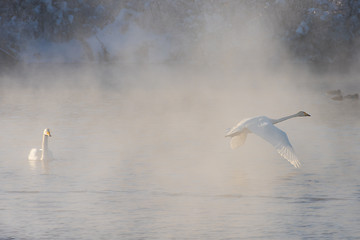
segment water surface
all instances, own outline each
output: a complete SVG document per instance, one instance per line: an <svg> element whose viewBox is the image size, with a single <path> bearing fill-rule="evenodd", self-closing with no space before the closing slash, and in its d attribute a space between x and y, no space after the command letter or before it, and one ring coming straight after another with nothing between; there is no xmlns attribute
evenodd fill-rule
<svg viewBox="0 0 360 240"><path fill-rule="evenodd" d="M323 95L309 95L305 98L295 97L289 102L281 98L268 100L256 98L253 102L254 94L241 95L225 86L217 85L193 85L189 87L168 84L163 86L143 87L130 87L126 90L58 88L46 88L40 91L28 88L11 88L4 90L0 103L0 124L1 128L0 151L0 239L309 239L360 239L360 147L360 108L357 102L333 102ZM262 113L271 117L281 117L304 109L312 114L311 118L290 120L279 125L288 134L302 164L302 168L296 169L278 155L271 145L254 136L249 136L245 145L237 150L230 150L229 140L224 138L224 130L244 118ZM31 148L40 147L43 128L50 128L53 136L48 143L56 159L49 162L28 162L27 155ZM269 91L257 89L258 94ZM253 100L252 108L247 105ZM276 101L277 108L271 108Z"/></svg>

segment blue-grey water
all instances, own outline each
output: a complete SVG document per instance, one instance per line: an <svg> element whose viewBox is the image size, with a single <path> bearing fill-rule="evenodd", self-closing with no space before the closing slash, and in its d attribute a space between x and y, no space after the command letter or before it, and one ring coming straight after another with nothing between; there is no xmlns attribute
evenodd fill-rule
<svg viewBox="0 0 360 240"><path fill-rule="evenodd" d="M3 89L0 101L0 239L230 239L360 239L360 104L355 101L333 101L324 94L293 88L287 95L277 94L268 88L250 86L248 91L236 90L241 84L232 87L214 83L206 85L199 84L190 85L162 84L139 87L128 86L124 89L101 89L69 87L62 88L48 86L40 89L18 86ZM300 110L305 110L312 114L311 118L293 119L278 125L288 134L302 164L302 168L296 169L277 154L270 144L255 136L249 136L244 146L233 151L229 148L229 139L224 138L224 131L243 118L263 114L273 118L295 113ZM49 127L52 132L49 145L55 159L48 162L29 162L26 157L32 147L40 147L42 130Z"/></svg>

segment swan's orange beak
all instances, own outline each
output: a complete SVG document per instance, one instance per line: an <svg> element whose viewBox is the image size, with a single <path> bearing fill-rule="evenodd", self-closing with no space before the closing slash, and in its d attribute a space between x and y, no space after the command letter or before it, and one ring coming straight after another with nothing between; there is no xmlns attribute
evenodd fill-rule
<svg viewBox="0 0 360 240"><path fill-rule="evenodd" d="M51 137L50 131L47 131L46 134L47 136Z"/></svg>

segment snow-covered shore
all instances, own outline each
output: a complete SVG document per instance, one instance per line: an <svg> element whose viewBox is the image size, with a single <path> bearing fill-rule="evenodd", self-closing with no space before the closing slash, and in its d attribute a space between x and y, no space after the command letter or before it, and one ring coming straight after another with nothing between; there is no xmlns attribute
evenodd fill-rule
<svg viewBox="0 0 360 240"><path fill-rule="evenodd" d="M4 2L0 4L2 37L0 39L0 56L27 63L115 62L128 63L158 63L181 60L199 62L223 61L234 62L241 61L241 55L259 62L259 57L272 59L281 58L283 54L308 63L342 64L358 61L358 41L360 34L360 4L355 1L311 0L307 1L277 0L266 0L250 2L241 2L233 0L211 1L200 0L192 1L185 0L163 1L156 0L112 1L89 1L45 0L20 1Z"/></svg>

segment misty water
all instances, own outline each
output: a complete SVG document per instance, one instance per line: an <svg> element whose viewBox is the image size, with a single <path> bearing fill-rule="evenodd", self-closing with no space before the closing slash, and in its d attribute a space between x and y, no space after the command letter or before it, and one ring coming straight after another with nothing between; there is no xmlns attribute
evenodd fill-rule
<svg viewBox="0 0 360 240"><path fill-rule="evenodd" d="M360 239L360 147L360 104L356 101L332 101L325 91L338 87L355 92L353 85L335 81L331 84L304 76L273 76L256 73L250 76L225 71L197 71L160 69L129 73L118 71L102 73L84 70L52 75L50 70L47 74L33 73L3 80L0 99L0 124L1 128L0 149L0 239L309 239ZM229 140L224 137L225 131L243 118L264 115L275 118L295 113L303 109L311 114L312 118L295 118L282 123L277 126L286 132L302 164L301 168L297 169L280 157L272 146L255 135L249 135L244 146L235 150L230 149ZM55 159L51 161L28 162L27 156L31 148L40 147L43 128L50 128L52 136L49 140L49 147Z"/></svg>

